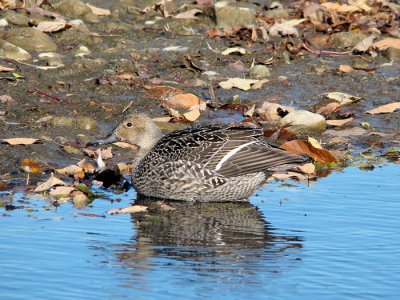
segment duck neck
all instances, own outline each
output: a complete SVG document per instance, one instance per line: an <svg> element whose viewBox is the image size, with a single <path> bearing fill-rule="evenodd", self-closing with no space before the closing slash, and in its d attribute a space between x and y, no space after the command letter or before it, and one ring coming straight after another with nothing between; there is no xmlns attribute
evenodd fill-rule
<svg viewBox="0 0 400 300"><path fill-rule="evenodd" d="M141 143L137 145L139 148L139 150L133 163L133 166L136 167L143 158L152 150L155 145L162 137L163 136L161 131L155 124L155 129L148 133Z"/></svg>

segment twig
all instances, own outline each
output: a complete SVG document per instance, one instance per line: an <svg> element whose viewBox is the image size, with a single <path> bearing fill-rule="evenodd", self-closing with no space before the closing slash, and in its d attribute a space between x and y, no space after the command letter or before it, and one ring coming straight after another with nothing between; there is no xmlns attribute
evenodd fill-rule
<svg viewBox="0 0 400 300"><path fill-rule="evenodd" d="M27 90L27 92L32 93L34 93L49 97L50 98L55 100L60 101L67 103L69 103L71 102L67 99L60 98L49 94L35 89L31 89Z"/></svg>
<svg viewBox="0 0 400 300"><path fill-rule="evenodd" d="M344 56L349 55L353 52L352 51L340 52L332 51L316 50L312 49L309 47L304 43L303 42L302 46L304 49L314 54L320 55L337 56Z"/></svg>

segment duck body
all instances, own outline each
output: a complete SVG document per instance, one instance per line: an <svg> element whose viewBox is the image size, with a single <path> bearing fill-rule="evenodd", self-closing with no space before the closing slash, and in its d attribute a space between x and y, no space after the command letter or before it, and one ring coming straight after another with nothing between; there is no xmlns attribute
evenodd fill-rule
<svg viewBox="0 0 400 300"><path fill-rule="evenodd" d="M127 141L142 147L132 172L133 184L138 193L146 196L174 200L206 202L237 201L244 201L257 190L274 171L283 171L307 161L306 157L290 153L278 147L269 144L262 140L262 129L249 127L235 126L222 126L212 125L203 127L194 127L172 132L162 137L158 129L152 128L149 134L155 137L146 139L154 141L150 148L151 142L142 143L143 147L137 142L124 138L124 134L118 134L118 127L105 139L109 141L113 140ZM133 118L124 125L132 125ZM146 136L146 129L141 128L142 133ZM142 127L146 127L143 122L138 124ZM106 140L100 140L100 144Z"/></svg>

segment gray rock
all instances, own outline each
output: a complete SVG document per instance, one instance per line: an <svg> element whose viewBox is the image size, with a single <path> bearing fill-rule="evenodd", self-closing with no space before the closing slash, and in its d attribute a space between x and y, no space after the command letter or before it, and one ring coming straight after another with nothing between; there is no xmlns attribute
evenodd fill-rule
<svg viewBox="0 0 400 300"><path fill-rule="evenodd" d="M388 47L385 52L385 55L388 59L393 60L400 61L400 49L393 47Z"/></svg>
<svg viewBox="0 0 400 300"><path fill-rule="evenodd" d="M361 41L366 38L368 36L360 32L338 32L340 33L335 33L333 36L333 45L337 48L350 48L355 46L356 45Z"/></svg>
<svg viewBox="0 0 400 300"><path fill-rule="evenodd" d="M266 66L262 65L256 65L252 67L249 72L249 77L252 79L265 79L269 77L270 76L270 72L268 68Z"/></svg>
<svg viewBox="0 0 400 300"><path fill-rule="evenodd" d="M34 28L16 28L8 31L6 36L6 40L10 43L29 51L47 52L52 52L57 50L57 46L53 40L46 34Z"/></svg>
<svg viewBox="0 0 400 300"><path fill-rule="evenodd" d="M237 6L233 3L223 2L217 2L215 5L215 11L217 23L217 26L223 28L231 28L235 26L244 27L255 25L256 23L255 11L250 8L241 6Z"/></svg>
<svg viewBox="0 0 400 300"><path fill-rule="evenodd" d="M11 59L19 60L23 61L25 60L29 60L32 58L30 54L25 50L10 43L4 40L0 40L0 55L1 57L5 57Z"/></svg>
<svg viewBox="0 0 400 300"><path fill-rule="evenodd" d="M47 61L48 66L59 67L60 67L64 66L63 57L63 56L57 53L53 52L45 52L47 53L42 53L38 55L38 57L40 60Z"/></svg>
<svg viewBox="0 0 400 300"><path fill-rule="evenodd" d="M84 16L89 13L91 13L91 10L86 4L81 1L77 0L65 0L61 2L60 2L54 6L58 12L67 17L72 18L78 18Z"/></svg>
<svg viewBox="0 0 400 300"><path fill-rule="evenodd" d="M291 112L281 119L278 124L280 128L285 127L293 131L297 134L302 135L308 135L323 132L326 128L326 122L325 118L321 115L317 114L304 110L297 110L292 112Z"/></svg>
<svg viewBox="0 0 400 300"><path fill-rule="evenodd" d="M5 17L8 22L8 23L20 26L28 26L29 24L29 19L26 15L12 10L8 10L5 15Z"/></svg>

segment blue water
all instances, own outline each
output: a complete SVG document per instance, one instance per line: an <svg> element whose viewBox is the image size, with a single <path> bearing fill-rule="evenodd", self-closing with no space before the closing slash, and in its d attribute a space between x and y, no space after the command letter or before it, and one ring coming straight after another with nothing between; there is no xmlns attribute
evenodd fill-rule
<svg viewBox="0 0 400 300"><path fill-rule="evenodd" d="M22 193L14 194L14 204L34 208L32 212L22 209L6 211L1 207L0 224L0 299L245 299L400 299L400 165L388 165L366 172L353 167L337 172L310 185L295 183L294 188L277 183L269 184L250 199L250 205L189 206L174 212L135 217L128 215L105 215L110 208L127 206L136 196L134 191L93 201L92 207L77 209L68 203L51 210L42 209L49 204L40 199L25 198ZM121 202L109 202L113 198L121 198Z"/></svg>

